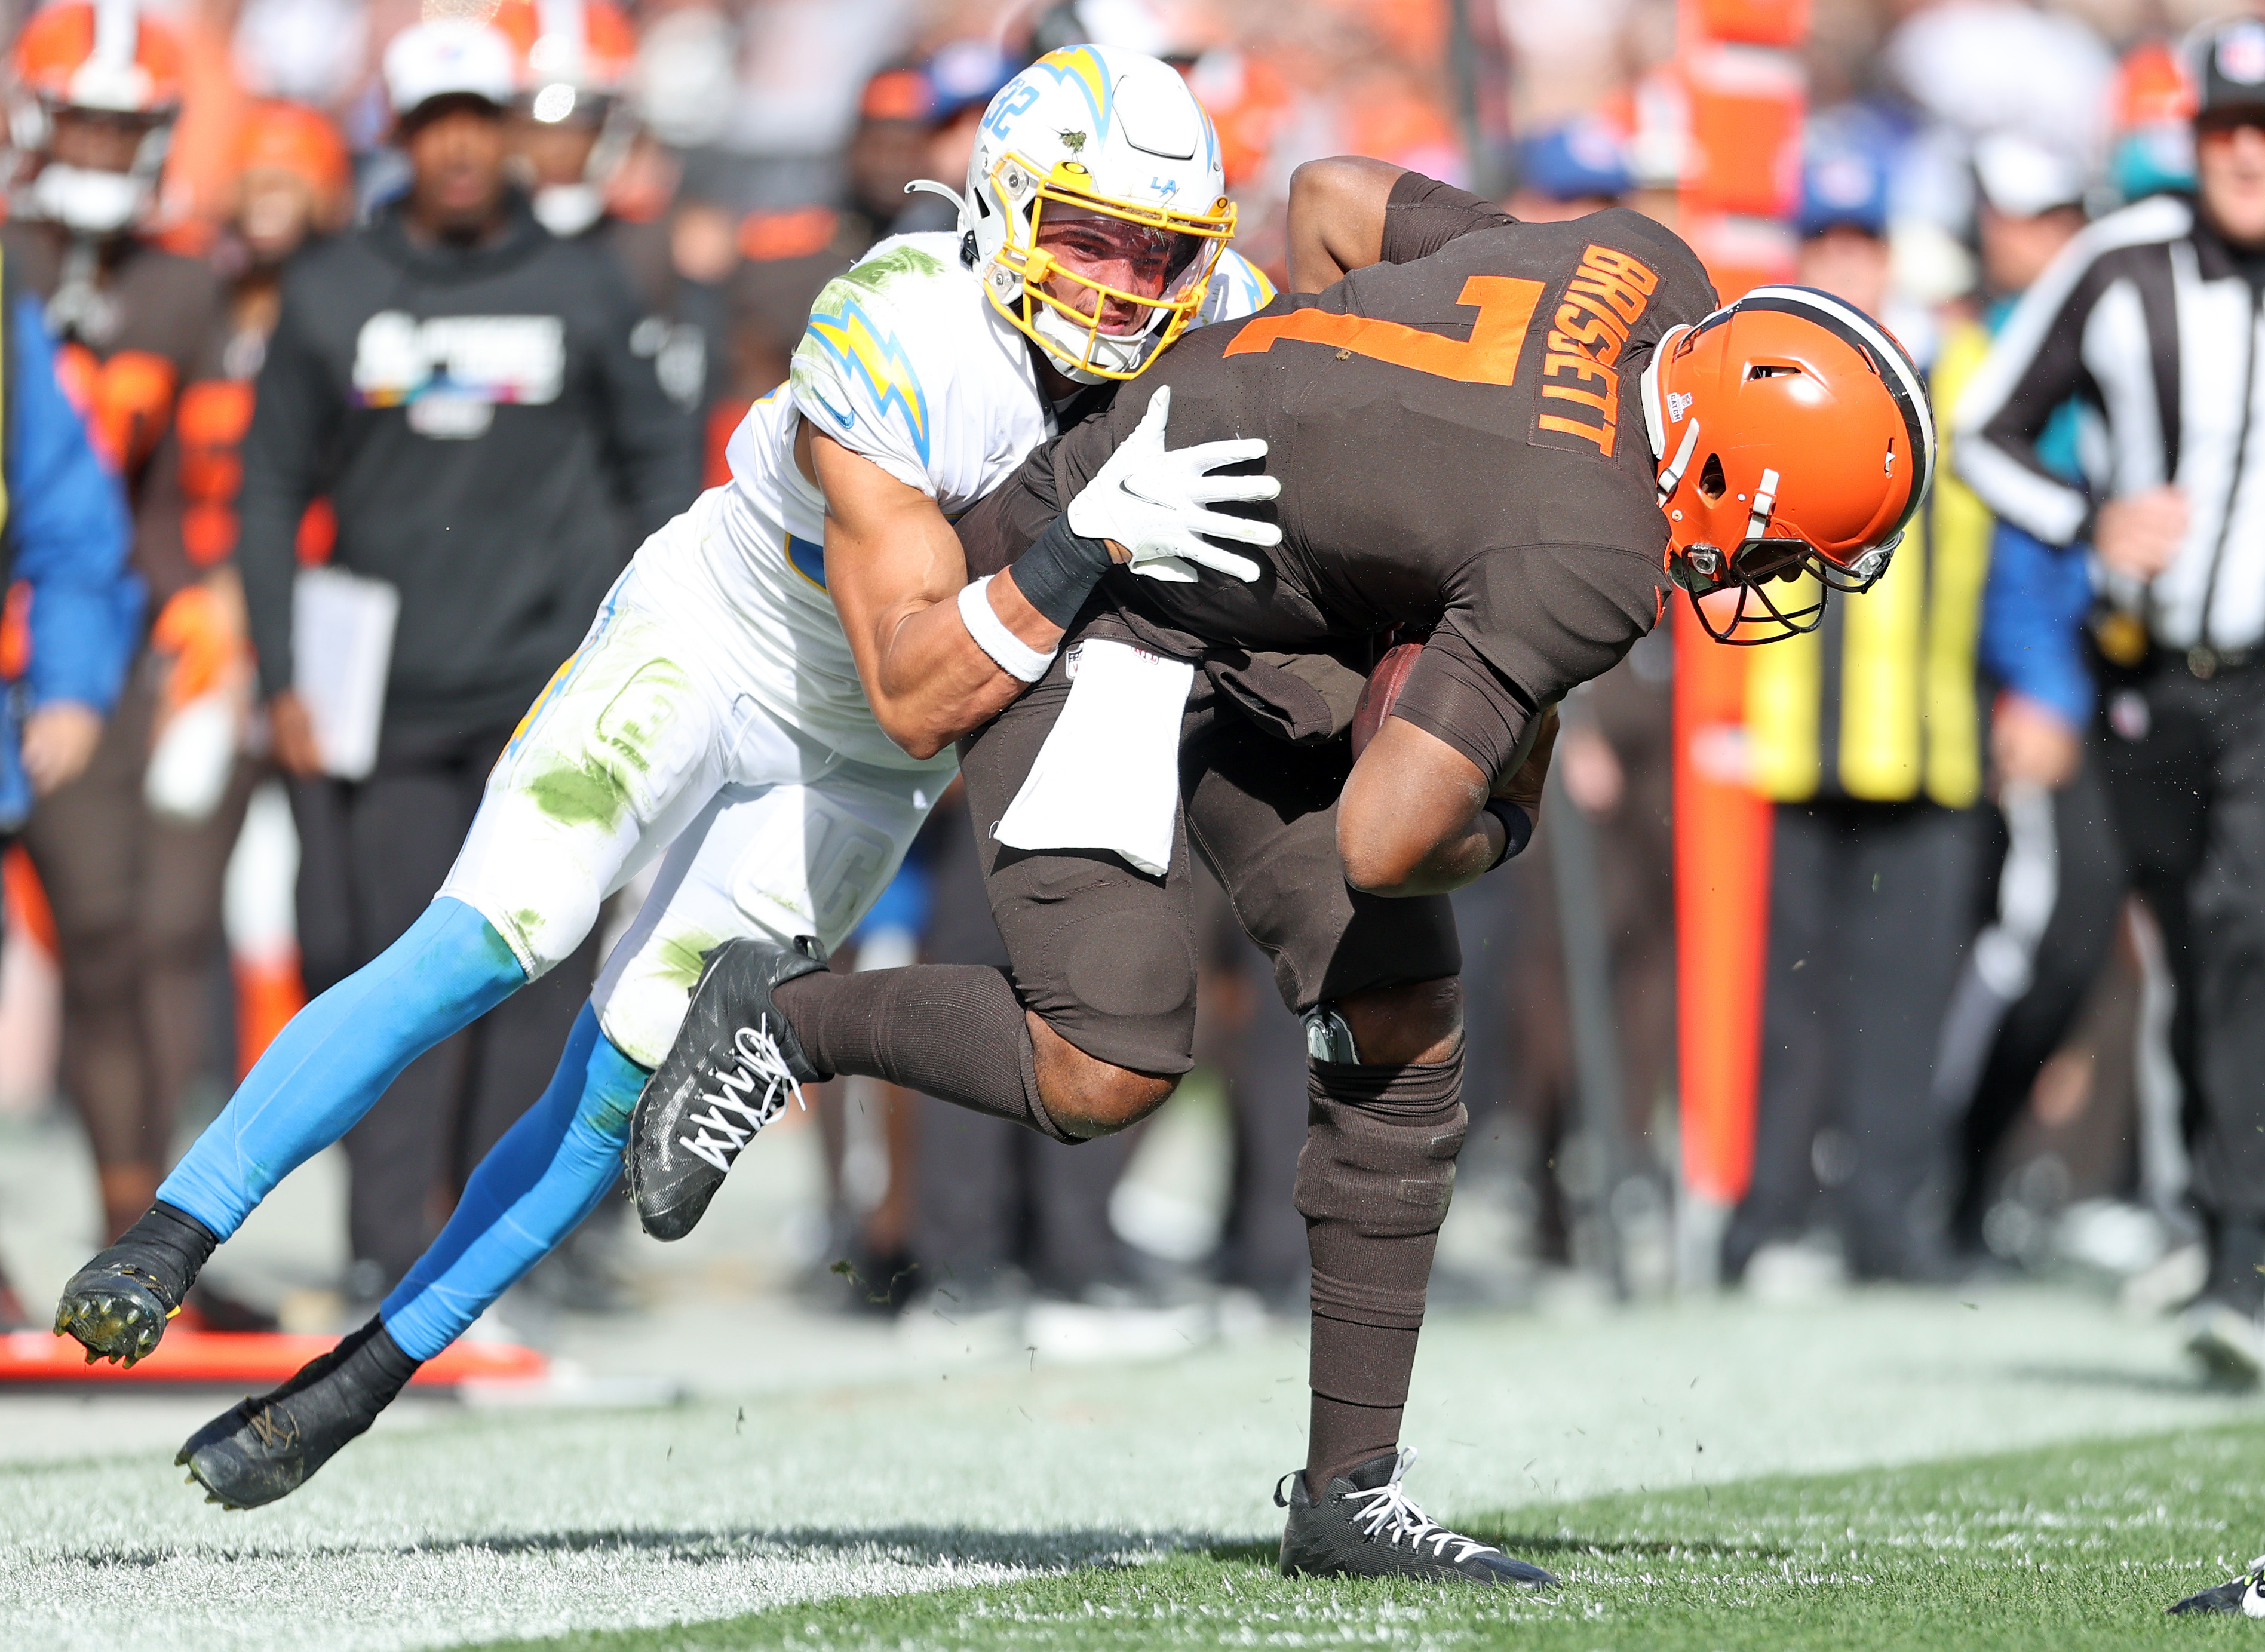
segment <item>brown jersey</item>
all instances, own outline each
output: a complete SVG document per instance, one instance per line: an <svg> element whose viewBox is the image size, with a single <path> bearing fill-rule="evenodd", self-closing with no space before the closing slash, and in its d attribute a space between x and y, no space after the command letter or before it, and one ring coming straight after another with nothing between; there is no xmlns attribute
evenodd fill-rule
<svg viewBox="0 0 2265 1652"><path fill-rule="evenodd" d="M1169 445L1263 436L1281 498L1253 511L1279 520L1283 543L1254 555L1263 572L1248 585L1209 571L1183 586L1111 571L1083 621L1187 659L1226 649L1341 653L1394 627L1429 632L1431 641L1395 710L1496 774L1538 705L1604 672L1656 623L1664 608L1665 534L1636 384L1661 335L1713 309L1715 295L1691 249L1655 221L1619 208L1565 223L1519 223L1466 193L1411 173L1399 179L1387 208L1382 263L1354 273L1318 295L1285 296L1251 317L1193 332L1102 411L1043 448L960 523L972 573L1001 569L1047 525L1139 422L1156 386L1172 387Z"/></svg>
<svg viewBox="0 0 2265 1652"><path fill-rule="evenodd" d="M9 266L49 308L50 330L58 335L58 373L84 416L96 449L125 483L135 521L134 566L149 588L150 614L197 576L201 565L185 540L180 450L174 426L177 401L190 381L215 373L223 335L221 286L210 266L138 238L123 238L105 247L99 282L59 303L69 238L44 222L19 222L0 232Z"/></svg>

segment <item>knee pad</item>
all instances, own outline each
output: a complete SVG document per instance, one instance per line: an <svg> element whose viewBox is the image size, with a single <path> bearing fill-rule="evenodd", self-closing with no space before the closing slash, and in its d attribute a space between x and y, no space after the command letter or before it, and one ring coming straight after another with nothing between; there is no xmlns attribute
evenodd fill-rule
<svg viewBox="0 0 2265 1652"><path fill-rule="evenodd" d="M1455 1164L1468 1129L1468 1115L1460 1097L1463 1059L1460 1049L1445 1064L1387 1067L1315 1061L1309 1062L1309 1130L1300 1156L1294 1194L1295 1208L1309 1220L1344 1221L1365 1237L1394 1238L1436 1233L1443 1222L1452 1193Z"/></svg>
<svg viewBox="0 0 2265 1652"><path fill-rule="evenodd" d="M1315 1314L1373 1327L1414 1329L1422 1324L1432 1248L1451 1200L1455 1161L1466 1136L1468 1116L1460 1098L1463 1054L1460 1050L1446 1063L1395 1067L1309 1062L1309 1124L1294 1183L1294 1206L1307 1220L1314 1268L1313 1304Z"/></svg>

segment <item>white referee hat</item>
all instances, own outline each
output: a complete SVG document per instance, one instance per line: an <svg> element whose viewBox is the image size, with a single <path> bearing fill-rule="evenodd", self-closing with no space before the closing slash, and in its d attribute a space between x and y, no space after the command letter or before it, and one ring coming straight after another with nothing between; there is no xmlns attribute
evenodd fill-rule
<svg viewBox="0 0 2265 1652"><path fill-rule="evenodd" d="M477 97L500 108L507 106L517 90L517 67L511 42L497 29L466 18L444 18L416 24L397 34L385 50L382 67L390 103L397 117L405 117L433 98L448 96Z"/></svg>

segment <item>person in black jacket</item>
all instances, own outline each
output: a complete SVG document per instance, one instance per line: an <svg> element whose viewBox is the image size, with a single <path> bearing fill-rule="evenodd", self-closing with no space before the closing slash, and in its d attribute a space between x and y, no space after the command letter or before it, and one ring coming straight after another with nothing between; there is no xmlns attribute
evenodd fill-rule
<svg viewBox="0 0 2265 1652"><path fill-rule="evenodd" d="M576 644L636 543L691 501L697 480L681 419L631 338L644 309L601 248L553 238L506 181L504 116L516 78L509 42L484 26L455 19L412 27L388 49L385 71L413 182L364 228L315 250L288 275L245 446L238 555L278 759L290 773L302 843L300 934L310 992L318 993L380 953L417 919L444 877L477 807L485 777L523 711ZM438 1050L412 1065L348 1138L354 1298L382 1295L426 1244L426 1190L449 1167L453 1139L490 1142L533 1102L592 980L594 948L473 1029L469 1050ZM327 493L337 510L336 567L391 585L400 602L375 768L353 781L330 777L308 712L294 688L293 596L297 529L309 501Z"/></svg>

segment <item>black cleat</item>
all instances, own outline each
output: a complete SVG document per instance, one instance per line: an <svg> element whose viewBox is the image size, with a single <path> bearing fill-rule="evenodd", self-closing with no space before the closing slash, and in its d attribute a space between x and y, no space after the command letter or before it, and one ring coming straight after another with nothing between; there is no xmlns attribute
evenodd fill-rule
<svg viewBox="0 0 2265 1652"><path fill-rule="evenodd" d="M349 1442L367 1430L422 1364L402 1350L377 1316L259 1399L248 1398L191 1437L175 1459L212 1501L233 1510L261 1506L293 1492Z"/></svg>
<svg viewBox="0 0 2265 1652"><path fill-rule="evenodd" d="M771 997L778 985L827 968L815 939L805 936L788 947L756 939L734 940L708 952L683 1024L667 1056L641 1092L625 1153L626 1179L645 1232L660 1241L680 1240L697 1225L741 1149L797 1095L801 1085L822 1081Z"/></svg>
<svg viewBox="0 0 2265 1652"><path fill-rule="evenodd" d="M2167 1609L2167 1613L2240 1614L2253 1618L2265 1618L2265 1555L2253 1561L2247 1574L2182 1599Z"/></svg>
<svg viewBox="0 0 2265 1652"><path fill-rule="evenodd" d="M60 1299L53 1324L56 1335L71 1335L87 1349L88 1365L104 1357L129 1368L157 1348L169 1320L179 1311L198 1272L219 1241L202 1223L160 1202L69 1280Z"/></svg>
<svg viewBox="0 0 2265 1652"><path fill-rule="evenodd" d="M1396 1576L1492 1584L1555 1585L1559 1581L1552 1573L1437 1525L1421 1513L1402 1488L1402 1477L1417 1454L1411 1449L1378 1455L1331 1479L1327 1496L1316 1503L1300 1471L1284 1476L1274 1493L1277 1504L1290 1510L1278 1569L1290 1576Z"/></svg>

